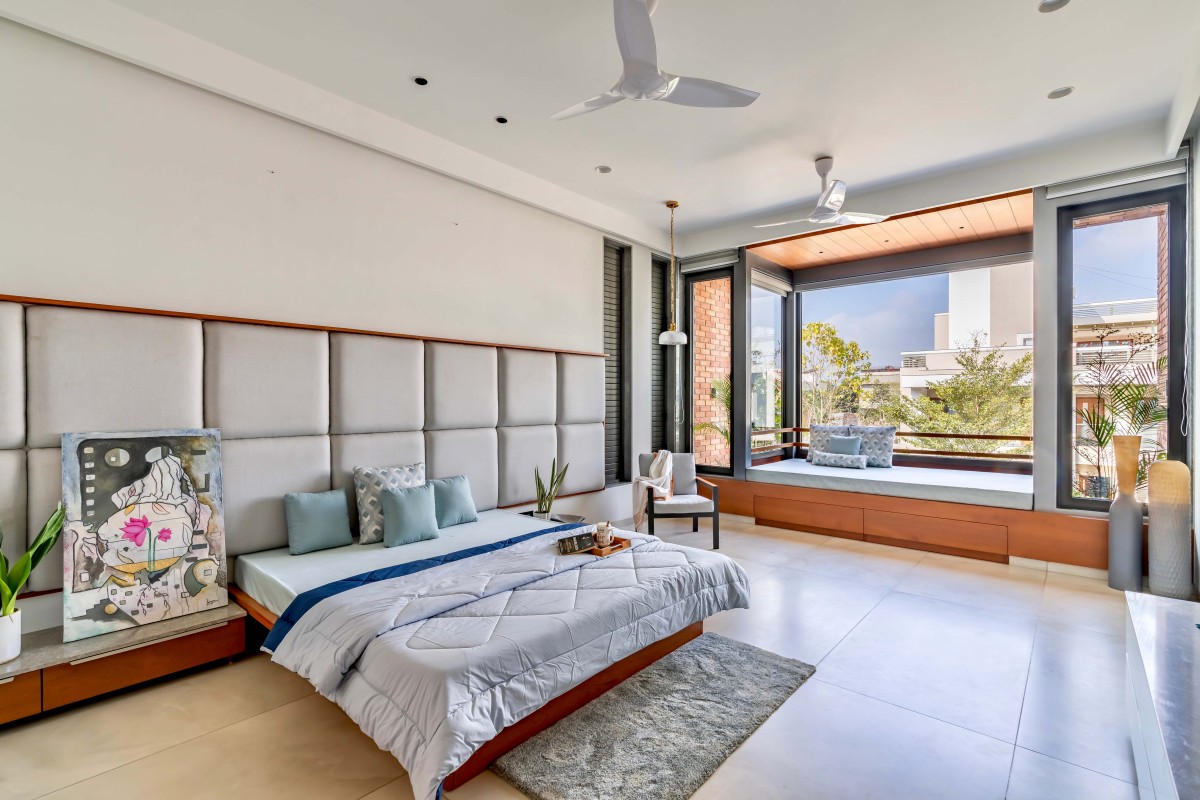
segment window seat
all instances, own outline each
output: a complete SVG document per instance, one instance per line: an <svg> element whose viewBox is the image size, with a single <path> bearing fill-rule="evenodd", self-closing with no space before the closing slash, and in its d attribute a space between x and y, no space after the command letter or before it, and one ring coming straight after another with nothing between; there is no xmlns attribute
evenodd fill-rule
<svg viewBox="0 0 1200 800"><path fill-rule="evenodd" d="M801 459L790 459L748 468L746 478L751 481L829 490L1023 510L1033 510L1033 480L1031 475L899 466L861 470L816 466Z"/></svg>

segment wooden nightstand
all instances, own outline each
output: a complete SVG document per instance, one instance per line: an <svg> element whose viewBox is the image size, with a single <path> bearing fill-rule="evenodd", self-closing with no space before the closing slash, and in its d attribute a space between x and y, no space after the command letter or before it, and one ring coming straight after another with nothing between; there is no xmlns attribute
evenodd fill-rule
<svg viewBox="0 0 1200 800"><path fill-rule="evenodd" d="M64 644L60 627L30 633L22 636L22 653L16 660L0 665L0 725L210 662L230 658L244 651L246 611L232 602L224 607L154 624Z"/></svg>

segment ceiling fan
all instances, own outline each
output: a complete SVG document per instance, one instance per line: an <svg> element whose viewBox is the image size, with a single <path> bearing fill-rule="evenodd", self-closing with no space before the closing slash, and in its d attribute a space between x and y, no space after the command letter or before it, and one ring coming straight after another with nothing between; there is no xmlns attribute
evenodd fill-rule
<svg viewBox="0 0 1200 800"><path fill-rule="evenodd" d="M621 78L613 88L602 94L554 114L551 119L561 120L598 110L625 100L657 100L692 107L744 107L755 101L759 93L704 79L676 76L661 70L658 65L655 36L650 18L659 0L613 0L616 35L624 66Z"/></svg>
<svg viewBox="0 0 1200 800"><path fill-rule="evenodd" d="M806 218L782 222L758 225L754 228L766 228L807 222L816 224L833 225L869 224L885 221L889 216L855 212L845 212L841 210L844 203L847 189L845 182L838 180L830 181L828 177L833 165L833 157L825 156L817 159L815 163L816 172L822 178L822 192L818 200L816 208Z"/></svg>

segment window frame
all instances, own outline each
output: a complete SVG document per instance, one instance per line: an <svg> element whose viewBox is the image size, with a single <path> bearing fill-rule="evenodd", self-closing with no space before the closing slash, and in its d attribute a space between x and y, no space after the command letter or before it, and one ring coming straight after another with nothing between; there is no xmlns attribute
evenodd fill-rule
<svg viewBox="0 0 1200 800"><path fill-rule="evenodd" d="M1111 501L1072 496L1074 454L1071 440L1075 425L1075 404L1072 398L1074 374L1073 322L1074 275L1073 250L1074 219L1163 204L1167 206L1169 264L1168 269L1168 365L1167 369L1168 435L1167 458L1188 463L1188 441L1181 427L1181 417L1184 413L1187 298L1187 186L1180 185L1148 191L1136 191L1116 197L1061 206L1056 210L1058 316L1057 333L1059 343L1056 394L1056 506L1061 509L1107 512Z"/></svg>
<svg viewBox="0 0 1200 800"><path fill-rule="evenodd" d="M780 412L782 428L793 427L794 423L790 409L795 401L794 373L789 367L790 347L789 338L789 303L794 303L797 294L794 288L784 290L752 274L749 298L749 326L753 332L753 313L754 289L759 289L776 296L779 302L780 320L779 334L781 347L780 358L781 405ZM753 451L753 403L753 355L751 351L747 359L749 399L748 414L750 429L747 451L752 466L782 459L786 449L762 453L756 457ZM793 434L783 434L779 436L781 445L794 439ZM753 344L752 339L747 346Z"/></svg>

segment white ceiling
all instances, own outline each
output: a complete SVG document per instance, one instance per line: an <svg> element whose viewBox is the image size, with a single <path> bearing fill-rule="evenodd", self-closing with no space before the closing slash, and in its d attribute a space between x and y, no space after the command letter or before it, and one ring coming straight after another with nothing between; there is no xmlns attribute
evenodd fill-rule
<svg viewBox="0 0 1200 800"><path fill-rule="evenodd" d="M819 185L810 160L827 152L837 157L834 175L850 183L848 209L873 211L854 203L854 192L1146 120L1166 121L1173 97L1194 66L1200 4L1192 0L1077 0L1053 15L1037 13L1036 0L865 0L838 2L827 0L662 0L654 17L661 65L670 72L720 80L763 93L748 109L713 110L630 102L563 122L550 121L550 114L609 88L621 73L608 0L337 0L115 0L119 5L641 219L665 223L664 199L680 199L680 232L697 231L737 219L764 221L788 217L814 200ZM1052 103L1045 93L1063 84L1078 87L1074 96ZM418 89L409 78L427 76L431 85ZM593 172L599 163L613 166L609 176ZM501 113L511 120L503 127L492 120Z"/></svg>

